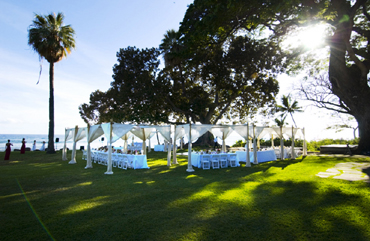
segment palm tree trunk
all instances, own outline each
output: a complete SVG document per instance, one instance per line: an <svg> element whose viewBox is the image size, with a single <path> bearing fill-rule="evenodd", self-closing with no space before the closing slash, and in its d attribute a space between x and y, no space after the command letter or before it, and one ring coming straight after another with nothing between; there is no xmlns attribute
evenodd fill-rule
<svg viewBox="0 0 370 241"><path fill-rule="evenodd" d="M291 117L296 128L297 128L297 126L292 114L293 113L290 113Z"/></svg>
<svg viewBox="0 0 370 241"><path fill-rule="evenodd" d="M47 154L53 154L57 152L55 152L54 143L54 62L50 62L49 75L49 88L50 86L49 95L50 93L49 102L49 126L48 143Z"/></svg>

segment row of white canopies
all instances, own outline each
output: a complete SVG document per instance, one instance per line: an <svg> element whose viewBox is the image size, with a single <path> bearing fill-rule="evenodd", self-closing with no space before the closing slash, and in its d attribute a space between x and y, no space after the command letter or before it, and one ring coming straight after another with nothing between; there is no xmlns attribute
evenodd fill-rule
<svg viewBox="0 0 370 241"><path fill-rule="evenodd" d="M272 139L275 137L280 138L281 157L283 160L284 150L284 138L292 138L292 157L294 160L294 138L299 137L303 139L303 156L307 155L307 151L305 139L305 133L304 129L289 127L261 127L247 124L243 125L218 125L196 124L170 125L138 125L114 123L105 123L96 125L84 127L78 127L65 129L65 136L62 160L67 161L67 152L66 141L73 139L73 144L72 157L69 163L76 164L76 143L85 138L87 139L87 164L85 168L92 168L91 151L90 143L103 135L107 138L108 152L108 162L106 174L113 174L112 167L112 144L120 139L124 139L124 151L127 151L128 140L133 135L142 140L142 153L146 155L146 140L150 139L154 134L156 130L161 134L166 142L173 143L173 164L177 164L176 151L176 141L184 137L188 138L188 165L187 172L194 172L191 162L192 143L208 131L222 139L222 151L226 151L225 139L234 131L246 140L246 166L250 168L251 164L249 154L249 141L253 140L253 151L257 152L257 141L262 138L268 135ZM167 165L171 166L171 145L168 145ZM253 163L258 165L257 154L255 152Z"/></svg>

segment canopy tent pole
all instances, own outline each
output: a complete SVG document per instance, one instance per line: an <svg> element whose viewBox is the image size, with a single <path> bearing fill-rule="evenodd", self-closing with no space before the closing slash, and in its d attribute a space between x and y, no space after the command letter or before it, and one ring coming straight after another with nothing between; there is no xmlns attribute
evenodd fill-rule
<svg viewBox="0 0 370 241"><path fill-rule="evenodd" d="M145 131L143 127L142 130L143 135L142 150L142 154L145 155L146 155L146 140Z"/></svg>
<svg viewBox="0 0 370 241"><path fill-rule="evenodd" d="M173 146L173 163L171 164L178 164L177 160L176 147L176 125L174 125L174 131Z"/></svg>
<svg viewBox="0 0 370 241"><path fill-rule="evenodd" d="M151 137L149 134L148 141L148 152L151 152L151 140L150 142Z"/></svg>
<svg viewBox="0 0 370 241"><path fill-rule="evenodd" d="M188 149L188 167L186 171L189 172L194 172L194 170L192 166L191 159L192 146L191 135L191 123L189 123L189 134Z"/></svg>
<svg viewBox="0 0 370 241"><path fill-rule="evenodd" d="M92 168L93 168L91 159L91 155L90 138L90 126L91 125L87 124L87 130L86 134L87 142L87 151L86 149L87 155L86 165L85 169Z"/></svg>
<svg viewBox="0 0 370 241"><path fill-rule="evenodd" d="M167 145L167 140L165 140L165 151L167 147L167 166L169 166L170 168L171 164L171 145ZM170 129L169 138L171 138L171 127Z"/></svg>
<svg viewBox="0 0 370 241"><path fill-rule="evenodd" d="M225 138L225 134L226 133L222 132L222 152L226 153L226 147Z"/></svg>
<svg viewBox="0 0 370 241"><path fill-rule="evenodd" d="M303 134L303 156L307 156L307 145L305 137L305 130L304 126L302 130Z"/></svg>
<svg viewBox="0 0 370 241"><path fill-rule="evenodd" d="M67 161L67 149L66 145L67 137L67 130L65 127L65 132L64 145L62 153L62 159L63 161ZM69 130L68 133L69 135Z"/></svg>
<svg viewBox="0 0 370 241"><path fill-rule="evenodd" d="M247 132L246 143L245 147L246 149L246 163L245 167L251 167L250 156L249 150L250 152L249 145L249 123L247 123Z"/></svg>
<svg viewBox="0 0 370 241"><path fill-rule="evenodd" d="M284 142L283 135L282 126L280 126L280 144L281 154L280 152L281 156L281 160L284 160Z"/></svg>
<svg viewBox="0 0 370 241"><path fill-rule="evenodd" d="M253 163L256 164L258 164L257 153L257 146L256 142L257 138L255 134L255 131L256 127L253 123L253 145L254 159Z"/></svg>
<svg viewBox="0 0 370 241"><path fill-rule="evenodd" d="M260 138L257 138L257 151L260 150L261 150L260 143Z"/></svg>
<svg viewBox="0 0 370 241"><path fill-rule="evenodd" d="M78 130L78 126L76 124L75 129L73 140L73 148L72 152L71 161L70 160L69 164L74 164L78 163L76 161L76 138Z"/></svg>
<svg viewBox="0 0 370 241"><path fill-rule="evenodd" d="M291 159L294 160L295 159L295 155L294 146L295 146L294 139L294 128L292 125L292 136L291 151Z"/></svg>
<svg viewBox="0 0 370 241"><path fill-rule="evenodd" d="M108 156L107 171L103 174L113 174L112 167L112 122L110 122L109 138L108 143Z"/></svg>
<svg viewBox="0 0 370 241"><path fill-rule="evenodd" d="M271 136L271 147L274 148L274 137L272 133Z"/></svg>

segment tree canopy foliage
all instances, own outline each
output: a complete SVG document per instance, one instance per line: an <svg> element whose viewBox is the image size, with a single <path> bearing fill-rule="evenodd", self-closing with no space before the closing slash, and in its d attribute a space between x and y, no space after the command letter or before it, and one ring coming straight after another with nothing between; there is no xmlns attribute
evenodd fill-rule
<svg viewBox="0 0 370 241"><path fill-rule="evenodd" d="M166 67L161 70L159 68L159 57L160 51L156 49L139 49L132 47L121 49L117 54L118 63L113 68L113 81L110 89L106 92L97 91L91 94L89 104L81 104L80 113L85 122L96 123L113 120L119 122L131 122L168 123L185 122L216 123L221 120L230 120L237 117L240 121L246 121L247 117L256 113L260 110L272 108L275 104L275 97L278 92L278 84L275 78L280 61L276 54L276 50L267 43L262 41L257 41L245 36L238 36L231 39L227 45L220 45L207 51L203 49L196 53L196 58L183 57L191 52L183 52L184 46L179 40L176 33L170 31L165 37L160 47L166 61Z"/></svg>
<svg viewBox="0 0 370 241"><path fill-rule="evenodd" d="M355 117L359 125L360 135L359 150L370 150L370 108L367 104L370 100L370 89L368 83L368 76L370 67L369 56L370 21L369 8L369 0L322 0L318 1L308 0L298 1L294 0L284 1L260 0L223 0L219 1L211 0L206 1L196 0L189 7L180 28L181 38L190 51L195 53L196 49L225 43L234 36L239 35L241 31L253 34L265 32L268 43L277 46L293 32L300 28L313 24L324 23L328 25L328 33L326 44L330 50L328 72L332 93L337 96L337 106L344 108L346 112ZM286 52L286 66L297 61L296 57L300 55L306 49L298 48Z"/></svg>

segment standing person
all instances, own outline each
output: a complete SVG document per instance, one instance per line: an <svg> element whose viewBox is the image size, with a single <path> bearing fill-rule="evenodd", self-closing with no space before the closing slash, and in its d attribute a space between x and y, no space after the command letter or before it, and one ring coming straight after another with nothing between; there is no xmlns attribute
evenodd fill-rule
<svg viewBox="0 0 370 241"><path fill-rule="evenodd" d="M40 151L45 151L45 141L43 141L42 148L41 146Z"/></svg>
<svg viewBox="0 0 370 241"><path fill-rule="evenodd" d="M7 144L6 142L6 148L4 160L9 160L10 155L11 151L11 146L14 144L10 143L10 141L9 139Z"/></svg>
<svg viewBox="0 0 370 241"><path fill-rule="evenodd" d="M218 144L217 135L214 139L214 148L218 147Z"/></svg>
<svg viewBox="0 0 370 241"><path fill-rule="evenodd" d="M36 140L34 140L33 147L32 146L32 151L36 151Z"/></svg>
<svg viewBox="0 0 370 241"><path fill-rule="evenodd" d="M21 154L25 154L25 150L26 146L25 147L26 142L24 137L22 140L22 144L20 152Z"/></svg>

